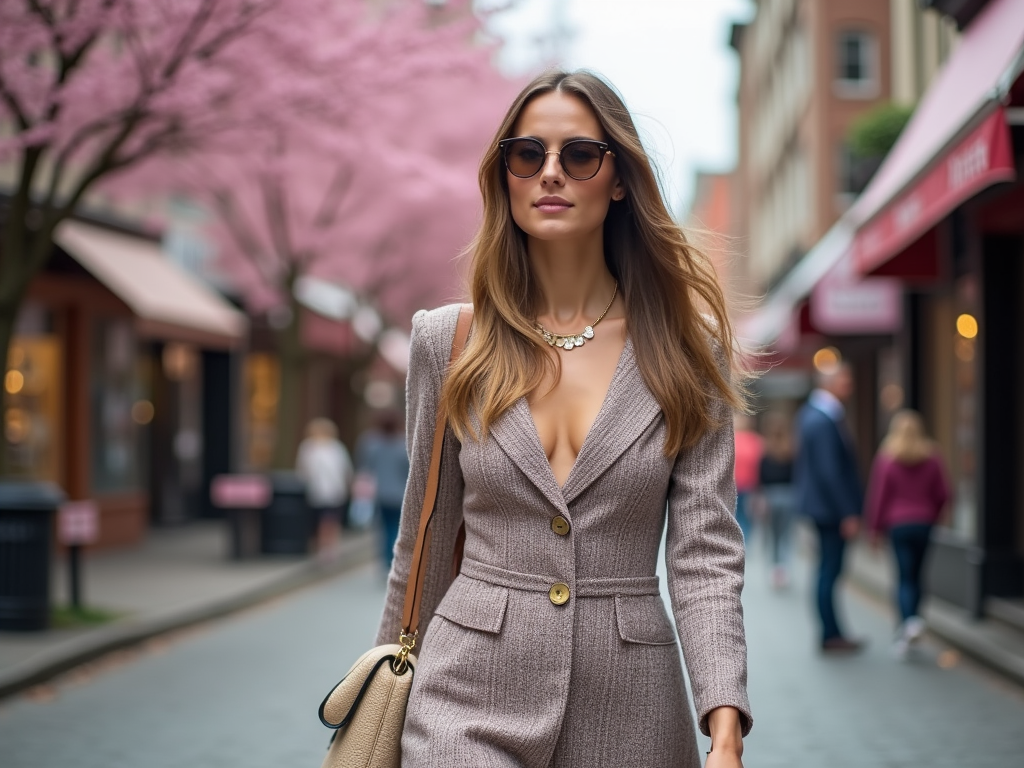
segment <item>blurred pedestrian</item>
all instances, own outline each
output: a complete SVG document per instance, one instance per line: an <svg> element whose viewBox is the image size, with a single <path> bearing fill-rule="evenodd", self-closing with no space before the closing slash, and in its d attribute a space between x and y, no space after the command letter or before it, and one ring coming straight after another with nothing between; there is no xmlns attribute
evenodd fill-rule
<svg viewBox="0 0 1024 768"><path fill-rule="evenodd" d="M758 474L759 492L764 502L772 563L771 580L772 586L777 589L785 588L789 583L788 560L791 545L794 511L793 465L794 455L791 421L787 415L779 412L765 414L763 421L764 451L760 461Z"/></svg>
<svg viewBox="0 0 1024 768"><path fill-rule="evenodd" d="M866 511L866 521L873 546L878 547L883 533L888 533L898 568L898 583L896 591L896 606L901 620L894 649L898 656L904 656L923 633L925 625L919 614L922 591L922 572L933 526L938 522L950 497L950 490L946 470L933 441L928 438L922 417L916 411L905 409L894 414L887 433L874 460L870 477Z"/></svg>
<svg viewBox="0 0 1024 768"><path fill-rule="evenodd" d="M753 529L754 513L753 507L754 495L758 485L758 472L763 450L763 438L756 432L753 418L745 414L735 414L734 420L735 461L734 471L737 495L736 510L736 518L743 534L745 544L749 545Z"/></svg>
<svg viewBox="0 0 1024 768"><path fill-rule="evenodd" d="M338 438L338 429L332 420L322 417L313 419L307 424L305 436L299 446L296 461L296 472L306 481L306 499L316 517L316 551L322 559L330 559L336 555L340 536L341 523L353 476L352 462L348 451Z"/></svg>
<svg viewBox="0 0 1024 768"><path fill-rule="evenodd" d="M835 607L835 589L842 572L846 542L859 534L863 496L852 437L846 424L845 404L853 394L852 369L844 362L832 368L817 374L817 388L813 390L797 417L798 448L794 469L794 480L798 512L813 522L818 539L819 559L816 593L816 601L822 627L821 647L824 652L848 652L860 650L864 643L847 637L841 630Z"/></svg>
<svg viewBox="0 0 1024 768"><path fill-rule="evenodd" d="M361 435L357 443L356 455L359 472L369 474L374 479L376 505L380 515L382 532L381 543L382 560L386 568L390 569L399 528L402 504L409 472L409 463L404 432L399 414L391 410L379 412L374 426Z"/></svg>

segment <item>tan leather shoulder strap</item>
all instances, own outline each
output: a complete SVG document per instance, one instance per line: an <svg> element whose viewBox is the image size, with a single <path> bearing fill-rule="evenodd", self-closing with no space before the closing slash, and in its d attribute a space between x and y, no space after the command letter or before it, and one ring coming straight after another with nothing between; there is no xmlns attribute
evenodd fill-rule
<svg viewBox="0 0 1024 768"><path fill-rule="evenodd" d="M430 535L429 528L436 504L447 419L439 402L434 437L431 453L427 484L421 511L417 539L414 547L403 612L403 631L410 635L418 630L421 602L429 555ZM473 317L472 305L465 304L461 307L450 354L449 367L460 355L468 337Z"/></svg>

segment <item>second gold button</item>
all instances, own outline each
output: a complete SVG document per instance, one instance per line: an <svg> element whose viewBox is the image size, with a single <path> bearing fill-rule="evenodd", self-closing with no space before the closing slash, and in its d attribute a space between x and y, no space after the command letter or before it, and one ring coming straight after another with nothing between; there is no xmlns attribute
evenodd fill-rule
<svg viewBox="0 0 1024 768"><path fill-rule="evenodd" d="M557 534L561 536L567 535L570 529L570 526L567 520L563 516L559 515L552 519L551 526L552 530Z"/></svg>
<svg viewBox="0 0 1024 768"><path fill-rule="evenodd" d="M556 583L549 589L549 598L552 603L556 605L564 605L569 599L570 594L568 585L563 583Z"/></svg>

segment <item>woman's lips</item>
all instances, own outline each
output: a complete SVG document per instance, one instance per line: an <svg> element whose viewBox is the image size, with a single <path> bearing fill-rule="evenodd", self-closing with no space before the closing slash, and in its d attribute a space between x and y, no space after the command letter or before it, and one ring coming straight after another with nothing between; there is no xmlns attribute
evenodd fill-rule
<svg viewBox="0 0 1024 768"><path fill-rule="evenodd" d="M560 198L549 197L545 197L538 200L534 203L534 207L538 210L545 213L560 213L565 211L572 207L572 204Z"/></svg>

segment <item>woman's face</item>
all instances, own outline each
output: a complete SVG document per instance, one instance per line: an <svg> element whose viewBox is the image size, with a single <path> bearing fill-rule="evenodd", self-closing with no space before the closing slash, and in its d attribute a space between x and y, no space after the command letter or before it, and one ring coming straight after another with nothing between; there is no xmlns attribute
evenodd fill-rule
<svg viewBox="0 0 1024 768"><path fill-rule="evenodd" d="M546 241L583 239L601 230L611 201L623 199L625 191L616 173L614 156L606 154L599 170L593 178L581 181L568 176L555 153L569 140L581 138L606 141L606 136L594 113L586 103L575 96L555 91L537 97L523 110L515 124L513 136L538 138L548 151L542 169L530 178L520 178L506 170L512 216L517 225L530 237Z"/></svg>

